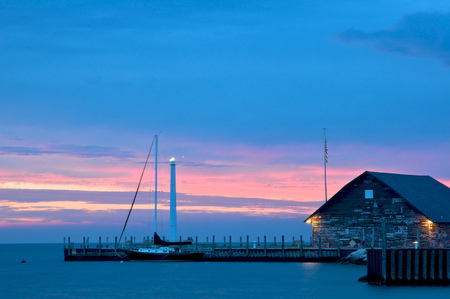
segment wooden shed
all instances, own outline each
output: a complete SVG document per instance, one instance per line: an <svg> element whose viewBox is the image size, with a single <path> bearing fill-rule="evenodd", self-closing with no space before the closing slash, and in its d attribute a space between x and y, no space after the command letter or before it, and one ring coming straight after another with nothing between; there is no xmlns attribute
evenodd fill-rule
<svg viewBox="0 0 450 299"><path fill-rule="evenodd" d="M429 176L409 175L366 171L346 185L304 221L312 224L312 233L313 245L317 247L320 239L322 247L337 247L339 239L341 247L353 247L357 248L380 247L381 243L381 219L386 219L387 227L387 246L393 248L450 248L450 188Z"/></svg>

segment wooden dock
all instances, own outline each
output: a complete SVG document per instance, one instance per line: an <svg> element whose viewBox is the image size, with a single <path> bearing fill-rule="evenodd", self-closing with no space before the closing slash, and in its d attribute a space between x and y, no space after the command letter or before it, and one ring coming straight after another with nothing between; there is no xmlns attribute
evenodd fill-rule
<svg viewBox="0 0 450 299"><path fill-rule="evenodd" d="M241 239L240 245L234 245L229 237L229 244L224 243L216 244L213 236L213 243L198 243L198 237L193 244L182 251L187 252L204 252L203 261L246 262L334 262L348 255L357 249L325 248L313 248L305 247L300 236L300 242L293 240L291 244L286 245L282 236L281 244L277 245L276 240L272 243L268 244L265 236L263 243L254 243L251 247L248 237L245 246ZM138 244L130 242L125 244L117 244L117 237L114 244L102 244L100 237L99 243L93 245L88 243L86 238L83 238L83 243L76 245L72 243L69 237L69 243L64 242L64 261L127 261L128 258L120 248L138 246L145 246L148 244Z"/></svg>

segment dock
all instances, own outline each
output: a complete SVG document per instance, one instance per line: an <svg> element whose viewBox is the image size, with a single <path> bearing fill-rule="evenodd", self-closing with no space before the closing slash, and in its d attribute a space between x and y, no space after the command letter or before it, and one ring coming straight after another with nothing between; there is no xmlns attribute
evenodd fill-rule
<svg viewBox="0 0 450 299"><path fill-rule="evenodd" d="M367 275L368 283L374 285L450 285L450 249L432 249L367 249L368 255Z"/></svg>
<svg viewBox="0 0 450 299"><path fill-rule="evenodd" d="M305 246L301 236L299 241L293 240L287 244L283 236L281 242L277 244L275 237L273 243L268 243L265 235L262 242L254 242L250 243L247 235L247 242L243 243L241 237L241 241L237 244L231 242L231 237L226 241L224 237L224 243L216 243L213 235L213 243L198 243L198 237L195 238L196 242L182 251L187 252L200 252L205 253L202 261L229 262L334 262L356 251L356 249L326 248L312 248ZM118 245L116 237L114 244L103 244L100 237L98 244L89 244L88 238L83 237L83 243L74 245L69 238L68 243L64 242L64 261L128 261L128 258L121 249L141 246L145 246L152 242L148 239L141 243L130 242L133 238L127 243Z"/></svg>

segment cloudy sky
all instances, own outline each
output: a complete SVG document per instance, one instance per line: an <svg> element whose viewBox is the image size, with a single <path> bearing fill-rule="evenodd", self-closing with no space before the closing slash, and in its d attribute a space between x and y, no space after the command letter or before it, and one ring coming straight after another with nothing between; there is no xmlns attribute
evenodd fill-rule
<svg viewBox="0 0 450 299"><path fill-rule="evenodd" d="M177 164L180 226L187 227L182 233L202 236L221 235L309 235L311 229L302 221L324 202L323 155L325 127L329 154L327 168L328 198L364 170L429 175L450 186L449 137L450 87L450 4L445 1L305 1L1 1L0 9L0 238L6 242L59 242L63 236L115 236L120 232L154 134L159 134L161 210L166 215L169 186L168 159L175 157ZM133 217L129 234L145 234L144 223L153 221L147 212L151 196L143 196ZM149 195L154 188L151 173L142 188Z"/></svg>

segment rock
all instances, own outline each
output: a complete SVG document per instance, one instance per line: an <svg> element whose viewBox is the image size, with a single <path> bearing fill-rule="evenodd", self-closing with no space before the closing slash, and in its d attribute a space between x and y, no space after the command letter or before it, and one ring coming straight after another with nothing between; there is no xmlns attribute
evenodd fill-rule
<svg viewBox="0 0 450 299"><path fill-rule="evenodd" d="M339 263L345 264L349 263L361 265L366 265L367 263L367 250L365 249L360 249L352 253L347 256L342 258L337 261Z"/></svg>
<svg viewBox="0 0 450 299"><path fill-rule="evenodd" d="M368 276L366 275L364 276L363 276L357 280L359 281L357 282L368 282Z"/></svg>

